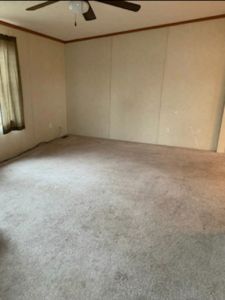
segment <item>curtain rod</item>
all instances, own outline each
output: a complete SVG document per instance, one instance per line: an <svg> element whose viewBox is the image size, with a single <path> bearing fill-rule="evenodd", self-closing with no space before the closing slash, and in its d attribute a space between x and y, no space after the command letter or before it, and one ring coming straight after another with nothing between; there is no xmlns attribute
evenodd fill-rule
<svg viewBox="0 0 225 300"><path fill-rule="evenodd" d="M0 39L9 40L16 40L16 37L5 35L0 33Z"/></svg>

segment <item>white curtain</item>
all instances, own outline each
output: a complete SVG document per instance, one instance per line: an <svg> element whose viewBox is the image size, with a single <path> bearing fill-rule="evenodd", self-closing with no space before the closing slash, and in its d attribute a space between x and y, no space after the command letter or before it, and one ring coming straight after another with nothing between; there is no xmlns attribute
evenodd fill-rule
<svg viewBox="0 0 225 300"><path fill-rule="evenodd" d="M0 115L2 126L3 135L13 130L21 130L25 128L23 110L22 89L20 75L18 57L17 46L15 37L10 37L0 34Z"/></svg>

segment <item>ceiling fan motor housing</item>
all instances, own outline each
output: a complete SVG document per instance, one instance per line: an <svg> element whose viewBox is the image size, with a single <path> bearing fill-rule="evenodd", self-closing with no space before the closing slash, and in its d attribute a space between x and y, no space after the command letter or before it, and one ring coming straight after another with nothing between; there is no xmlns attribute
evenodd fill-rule
<svg viewBox="0 0 225 300"><path fill-rule="evenodd" d="M69 1L69 8L73 13L78 14L82 14L86 13L89 9L89 6L87 2L85 1L80 1L77 0L73 1Z"/></svg>

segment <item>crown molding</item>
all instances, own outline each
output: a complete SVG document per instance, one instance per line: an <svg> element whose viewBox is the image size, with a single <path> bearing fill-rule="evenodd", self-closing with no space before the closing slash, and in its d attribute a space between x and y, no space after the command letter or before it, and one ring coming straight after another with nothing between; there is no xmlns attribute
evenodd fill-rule
<svg viewBox="0 0 225 300"><path fill-rule="evenodd" d="M101 38L120 35L125 34L133 33L143 31L157 29L165 27L177 26L185 24L192 23L207 21L212 20L225 18L225 14L219 14L221 15L217 15L199 18L191 19L183 21L176 22L170 23L162 24L146 27L139 28L123 31L109 33L107 34L92 36L81 38L69 40L64 40L51 36L42 33L23 27L4 21L0 20L0 25L2 25L19 30L33 34L39 36L58 42L66 44L71 43Z"/></svg>
<svg viewBox="0 0 225 300"><path fill-rule="evenodd" d="M94 39L102 38L106 37L115 36L119 35L132 33L149 30L157 29L165 27L168 27L181 25L191 23L201 22L206 21L218 19L225 18L225 14L219 14L221 15L217 15L199 18L176 22L163 24L146 27L139 28L125 31L115 32L107 34L93 36L82 38L65 41L64 42L65 44L70 43L77 42Z"/></svg>
<svg viewBox="0 0 225 300"><path fill-rule="evenodd" d="M5 21L0 20L0 25L2 25L15 29L29 33L43 37L48 39L62 43L65 43L65 41L54 37L52 36L47 35L36 31L31 30L27 28L16 25Z"/></svg>

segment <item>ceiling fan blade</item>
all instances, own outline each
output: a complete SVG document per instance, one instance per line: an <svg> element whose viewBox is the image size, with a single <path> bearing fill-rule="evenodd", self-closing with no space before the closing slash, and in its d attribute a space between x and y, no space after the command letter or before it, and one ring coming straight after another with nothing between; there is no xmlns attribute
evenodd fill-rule
<svg viewBox="0 0 225 300"><path fill-rule="evenodd" d="M55 1L46 1L43 3L38 4L33 6L26 9L27 11L31 11L36 10L49 5L53 4L57 2L59 2L59 0Z"/></svg>
<svg viewBox="0 0 225 300"><path fill-rule="evenodd" d="M137 4L125 1L118 1L102 0L95 0L102 3L107 4L121 8L132 11L137 12L142 7L138 4Z"/></svg>
<svg viewBox="0 0 225 300"><path fill-rule="evenodd" d="M89 1L85 1L89 6L89 10L85 13L83 15L86 21L90 21L96 19L96 16L91 6Z"/></svg>

